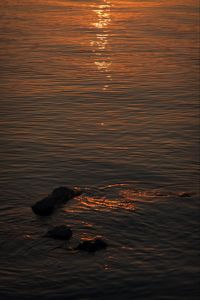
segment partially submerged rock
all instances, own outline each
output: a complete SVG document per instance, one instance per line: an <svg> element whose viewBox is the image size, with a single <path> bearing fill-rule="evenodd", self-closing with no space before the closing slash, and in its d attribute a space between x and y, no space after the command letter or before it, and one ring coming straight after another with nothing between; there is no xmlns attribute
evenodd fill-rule
<svg viewBox="0 0 200 300"><path fill-rule="evenodd" d="M99 250L106 249L108 245L107 244L106 242L99 238L95 238L94 240L87 240L80 242L78 246L74 249L77 250L79 250L89 252L95 252Z"/></svg>
<svg viewBox="0 0 200 300"><path fill-rule="evenodd" d="M47 232L44 236L44 237L48 237L61 240L69 240L72 236L72 230L68 227L65 225L60 225L62 226L57 226Z"/></svg>
<svg viewBox="0 0 200 300"><path fill-rule="evenodd" d="M53 213L54 209L64 204L71 199L82 194L82 191L80 190L75 190L65 187L60 187L55 189L54 189L52 193L43 199L35 203L32 207L33 212L38 215L45 216L49 215Z"/></svg>
<svg viewBox="0 0 200 300"><path fill-rule="evenodd" d="M180 194L179 192L179 197L191 197L191 194L187 192L181 192Z"/></svg>

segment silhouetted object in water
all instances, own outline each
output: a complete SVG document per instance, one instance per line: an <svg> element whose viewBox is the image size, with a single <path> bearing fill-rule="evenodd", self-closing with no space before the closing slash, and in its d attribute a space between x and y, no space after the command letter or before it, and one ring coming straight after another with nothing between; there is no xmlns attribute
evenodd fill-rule
<svg viewBox="0 0 200 300"><path fill-rule="evenodd" d="M183 192L179 194L179 197L191 197L191 195L190 194L186 192Z"/></svg>
<svg viewBox="0 0 200 300"><path fill-rule="evenodd" d="M72 236L72 232L70 228L65 225L60 225L62 226L57 226L47 232L44 236L44 237L48 237L61 240L69 240Z"/></svg>
<svg viewBox="0 0 200 300"><path fill-rule="evenodd" d="M69 188L65 187L61 187L54 189L52 193L45 198L35 203L32 207L33 212L38 215L45 216L47 216L53 213L54 209L64 204L71 199L82 194L82 191L80 190L73 190Z"/></svg>
<svg viewBox="0 0 200 300"><path fill-rule="evenodd" d="M101 250L107 248L107 246L108 246L106 242L99 238L97 238L93 240L84 241L80 242L80 243L75 249L75 250L79 250L89 252L95 252L99 250Z"/></svg>

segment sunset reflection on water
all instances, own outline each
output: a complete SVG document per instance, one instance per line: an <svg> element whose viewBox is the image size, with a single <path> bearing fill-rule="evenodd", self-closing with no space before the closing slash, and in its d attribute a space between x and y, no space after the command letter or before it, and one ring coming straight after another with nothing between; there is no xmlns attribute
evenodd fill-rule
<svg viewBox="0 0 200 300"><path fill-rule="evenodd" d="M34 299L39 295L45 300L106 299L147 299L196 299L199 277L197 264L199 253L199 217L198 213L199 197L199 123L198 108L199 90L198 86L199 72L198 61L199 55L198 34L199 5L196 0L173 0L169 1L151 0L8 0L0 1L1 63L0 95L1 101L0 121L1 139L1 207L0 211L1 225L1 280L0 299ZM31 211L31 205L51 193L53 189L60 186L76 187L83 190L83 194L71 200L49 217L38 217ZM82 239L94 238L100 235L108 244L108 248L93 255L72 251ZM61 249L59 241L42 238L46 232L53 227L64 224L72 229L73 235L67 246Z"/></svg>
<svg viewBox="0 0 200 300"><path fill-rule="evenodd" d="M113 199L104 197L105 198L99 197L87 197L82 200L82 204L90 209L92 209L102 211L107 211L119 209L131 210L135 210L134 200L130 201L123 200L119 198L117 199L118 198Z"/></svg>
<svg viewBox="0 0 200 300"><path fill-rule="evenodd" d="M104 0L104 4L100 4L97 8L93 8L93 12L95 13L97 20L90 25L96 29L96 33L94 39L92 40L91 41L90 45L92 46L93 50L92 50L96 57L94 63L98 71L104 74L105 76L106 82L103 86L102 90L104 91L108 90L110 86L110 82L112 81L111 68L112 63L111 56L108 51L110 35L109 26L112 20L111 19L111 5L110 1Z"/></svg>

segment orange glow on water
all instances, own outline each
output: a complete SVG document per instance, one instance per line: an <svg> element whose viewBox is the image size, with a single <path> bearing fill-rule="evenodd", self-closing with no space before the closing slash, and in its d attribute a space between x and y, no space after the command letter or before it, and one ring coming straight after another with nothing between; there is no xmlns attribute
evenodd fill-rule
<svg viewBox="0 0 200 300"><path fill-rule="evenodd" d="M99 5L98 8L93 10L97 15L97 22L93 23L92 25L100 29L107 28L109 24L111 21L110 9L111 7L109 2L105 0L104 0L105 4L103 5Z"/></svg>
<svg viewBox="0 0 200 300"><path fill-rule="evenodd" d="M197 46L192 49L193 53L188 51L194 43L194 39L198 29L198 24L189 20L196 17L195 12L188 10L187 20L183 18L186 22L179 22L180 13L176 10L169 14L163 15L161 9L166 8L168 11L168 4L163 2L148 1L106 1L93 2L90 6L83 2L79 3L80 12L77 13L77 4L73 1L62 2L58 1L41 1L38 10L32 10L32 2L23 2L23 10L15 1L9 0L17 8L9 21L1 21L4 32L9 31L9 42L6 47L6 51L1 54L6 65L14 67L19 76L11 72L3 87L19 95L41 95L50 91L54 94L74 91L74 85L79 83L83 77L88 85L81 85L80 91L94 92L97 85L91 84L94 80L98 81L98 91L107 91L112 92L116 86L120 89L126 89L133 86L145 85L148 78L152 78L152 90L158 81L163 85L167 83L171 86L170 80L165 74L174 74L179 81L183 81L188 70L187 66L183 66L177 61L177 57L181 57L182 49L186 49L188 55L196 55ZM1 9L4 16L9 11L5 4ZM176 8L184 1L172 1ZM188 8L195 3L191 0L187 0ZM176 56L171 54L175 50L181 54ZM9 29L16 28L19 35ZM21 11L20 19L18 16L20 7ZM190 34L191 38L187 38L186 34ZM56 8L49 9L50 5ZM174 22L169 22L171 17ZM20 77L19 74L26 74ZM75 84L72 79L76 80Z"/></svg>
<svg viewBox="0 0 200 300"><path fill-rule="evenodd" d="M102 90L105 91L109 89L110 83L112 80L111 70L112 60L110 55L107 55L107 51L109 47L110 32L109 27L110 23L112 22L111 15L111 5L109 1L105 0L104 1L104 5L100 4L97 9L93 9L93 12L97 15L97 19L96 22L91 22L91 26L96 28L98 30L96 34L94 39L90 43L93 49L93 53L95 53L96 57L97 57L94 62L94 64L97 68L98 71L104 74L104 76L106 83L103 85Z"/></svg>
<svg viewBox="0 0 200 300"><path fill-rule="evenodd" d="M134 210L135 208L134 202L133 199L132 199L128 201L124 201L123 199L118 198L112 199L114 198L100 197L91 197L87 196L81 200L82 205L91 209L98 210L96 211L101 210L108 211L117 209Z"/></svg>

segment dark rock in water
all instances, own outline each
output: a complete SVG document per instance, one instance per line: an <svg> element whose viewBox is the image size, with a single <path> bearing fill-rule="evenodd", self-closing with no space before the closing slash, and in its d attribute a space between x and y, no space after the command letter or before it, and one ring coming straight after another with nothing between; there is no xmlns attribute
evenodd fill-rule
<svg viewBox="0 0 200 300"><path fill-rule="evenodd" d="M51 214L54 210L55 206L55 200L49 196L35 203L32 207L32 209L35 214L43 216L47 216Z"/></svg>
<svg viewBox="0 0 200 300"><path fill-rule="evenodd" d="M69 200L73 198L82 194L82 191L78 190L73 190L69 188L65 187L61 187L54 189L51 195L51 197L55 199L57 202L57 204L64 204Z"/></svg>
<svg viewBox="0 0 200 300"><path fill-rule="evenodd" d="M186 192L183 192L179 194L179 197L191 197L191 195L190 194Z"/></svg>
<svg viewBox="0 0 200 300"><path fill-rule="evenodd" d="M69 240L72 236L72 232L70 228L69 228L65 225L60 225L62 226L58 226L50 230L46 233L44 237L48 237L56 239L65 240Z"/></svg>
<svg viewBox="0 0 200 300"><path fill-rule="evenodd" d="M73 190L69 188L65 187L61 187L54 189L52 193L43 199L35 203L32 207L33 212L36 214L43 216L47 216L53 213L54 209L64 204L71 199L82 194L82 191L80 190Z"/></svg>
<svg viewBox="0 0 200 300"><path fill-rule="evenodd" d="M97 238L93 240L88 240L80 242L80 244L74 249L88 252L95 252L99 250L101 250L107 248L107 246L108 246L106 242L99 238Z"/></svg>

